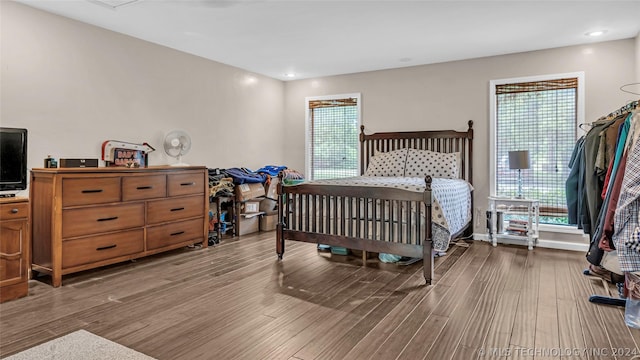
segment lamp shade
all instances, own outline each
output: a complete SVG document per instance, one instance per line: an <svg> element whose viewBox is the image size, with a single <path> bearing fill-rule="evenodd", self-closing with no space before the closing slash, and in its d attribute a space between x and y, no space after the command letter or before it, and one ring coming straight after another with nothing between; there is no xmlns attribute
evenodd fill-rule
<svg viewBox="0 0 640 360"><path fill-rule="evenodd" d="M523 151L509 151L509 169L530 169L529 158L529 153L527 149Z"/></svg>

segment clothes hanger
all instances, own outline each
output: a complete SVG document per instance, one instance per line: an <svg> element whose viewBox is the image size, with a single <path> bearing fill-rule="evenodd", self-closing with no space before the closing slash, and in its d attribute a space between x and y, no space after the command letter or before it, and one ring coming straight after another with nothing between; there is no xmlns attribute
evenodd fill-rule
<svg viewBox="0 0 640 360"><path fill-rule="evenodd" d="M586 132L588 132L590 129L592 125L592 123L580 123L578 127L582 130Z"/></svg>

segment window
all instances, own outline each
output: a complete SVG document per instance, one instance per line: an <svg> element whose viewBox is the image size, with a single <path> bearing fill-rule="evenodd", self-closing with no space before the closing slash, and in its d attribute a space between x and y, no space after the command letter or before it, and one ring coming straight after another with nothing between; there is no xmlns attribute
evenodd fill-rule
<svg viewBox="0 0 640 360"><path fill-rule="evenodd" d="M582 122L582 107L584 75L580 73L540 77L499 80L491 81L491 133L492 137L491 142L491 193L500 196L514 196L518 191L518 172L521 171L522 183L522 193L524 197L540 200L541 223L552 224L568 224L565 185L569 170L568 165L577 137L578 124ZM509 165L509 151L529 151L530 169L510 170Z"/></svg>
<svg viewBox="0 0 640 360"><path fill-rule="evenodd" d="M360 94L341 95L307 98L306 103L307 114L306 165L307 179L322 179L346 177L359 175L359 159L360 145L359 141L360 111Z"/></svg>

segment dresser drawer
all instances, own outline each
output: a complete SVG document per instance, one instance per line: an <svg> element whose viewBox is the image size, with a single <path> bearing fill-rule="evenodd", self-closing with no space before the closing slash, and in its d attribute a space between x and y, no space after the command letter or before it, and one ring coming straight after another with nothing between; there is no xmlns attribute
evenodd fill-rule
<svg viewBox="0 0 640 360"><path fill-rule="evenodd" d="M201 194L205 192L204 174L201 172L190 172L192 173L176 174L168 174L168 196L175 196L193 194Z"/></svg>
<svg viewBox="0 0 640 360"><path fill-rule="evenodd" d="M25 202L22 203L0 204L0 220L7 220L20 219L27 218L29 210L29 203Z"/></svg>
<svg viewBox="0 0 640 360"><path fill-rule="evenodd" d="M62 269L118 257L144 252L144 231L140 229L133 230L66 241L62 243Z"/></svg>
<svg viewBox="0 0 640 360"><path fill-rule="evenodd" d="M166 196L166 176L164 175L142 176L130 176L122 178L122 200L125 201L161 198Z"/></svg>
<svg viewBox="0 0 640 360"><path fill-rule="evenodd" d="M14 221L4 221L0 223L0 286L4 286L16 283L22 279L26 279L25 274L27 268L24 263L29 260L24 258L26 249L22 247L26 245L24 239L27 229L27 221L25 219Z"/></svg>
<svg viewBox="0 0 640 360"><path fill-rule="evenodd" d="M128 204L83 208L65 209L62 213L62 237L65 238L86 235L144 226L144 203Z"/></svg>
<svg viewBox="0 0 640 360"><path fill-rule="evenodd" d="M204 219L195 219L191 220L183 221L147 228L147 250L150 250L164 247L194 239L194 242L204 241L203 231L204 227Z"/></svg>
<svg viewBox="0 0 640 360"><path fill-rule="evenodd" d="M201 195L154 201L148 202L147 217L147 222L150 224L156 224L169 221L173 221L191 217L202 216L204 217L204 197Z"/></svg>
<svg viewBox="0 0 640 360"><path fill-rule="evenodd" d="M88 178L66 179L62 179L62 202L64 207L70 206L108 203L113 202L119 202L121 197L120 188L120 177L108 177L106 178Z"/></svg>

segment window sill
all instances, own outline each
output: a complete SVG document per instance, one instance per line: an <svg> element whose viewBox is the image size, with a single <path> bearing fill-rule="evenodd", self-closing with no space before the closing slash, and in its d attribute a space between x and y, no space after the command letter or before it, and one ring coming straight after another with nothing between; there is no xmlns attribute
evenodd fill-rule
<svg viewBox="0 0 640 360"><path fill-rule="evenodd" d="M575 226L558 225L544 224L539 224L538 230L542 232L547 232L560 233L576 235L586 235L581 228L580 230Z"/></svg>

